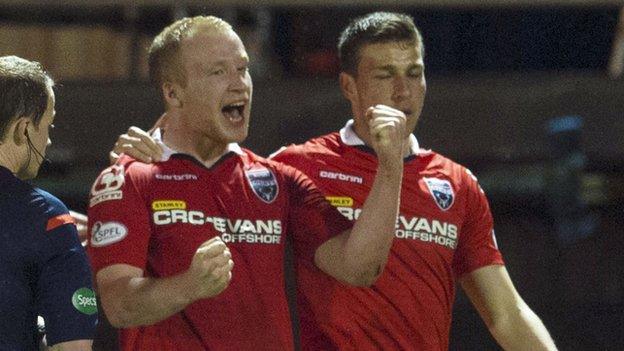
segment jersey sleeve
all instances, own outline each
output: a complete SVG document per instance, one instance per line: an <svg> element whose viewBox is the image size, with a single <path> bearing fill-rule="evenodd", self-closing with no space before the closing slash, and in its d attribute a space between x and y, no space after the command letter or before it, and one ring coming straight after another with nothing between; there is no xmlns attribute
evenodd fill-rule
<svg viewBox="0 0 624 351"><path fill-rule="evenodd" d="M84 339L93 339L97 322L97 305L91 277L91 272L87 256L79 240L77 231L72 219L64 205L54 198L47 212L48 220L45 224L44 236L40 250L39 273L37 281L37 292L36 297L37 311L45 319L47 340L50 346L61 342Z"/></svg>
<svg viewBox="0 0 624 351"><path fill-rule="evenodd" d="M88 214L89 221L88 226L88 250L94 269L95 275L101 269L113 264L126 264L145 270L151 229L149 221L149 213L138 187L145 175L133 168L133 164L118 164L105 169L96 180L91 190Z"/></svg>
<svg viewBox="0 0 624 351"><path fill-rule="evenodd" d="M313 261L315 250L323 243L332 237L349 229L352 227L352 223L348 220L334 207L326 200L311 179L301 172L291 167L287 167L291 176L291 182L290 205L288 223L288 227L292 236L294 249L300 259L303 258L309 261Z"/></svg>
<svg viewBox="0 0 624 351"><path fill-rule="evenodd" d="M462 228L462 232L454 258L453 267L455 275L458 277L471 272L480 267L491 265L500 265L504 264L502 256L497 246L493 226L493 220L488 201L483 191L475 178L470 171L465 170L464 181L466 185L466 202L467 206L466 215L466 220Z"/></svg>

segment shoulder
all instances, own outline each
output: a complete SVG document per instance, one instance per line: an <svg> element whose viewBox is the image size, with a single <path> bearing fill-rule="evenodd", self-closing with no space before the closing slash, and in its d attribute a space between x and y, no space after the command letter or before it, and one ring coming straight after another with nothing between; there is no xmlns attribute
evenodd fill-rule
<svg viewBox="0 0 624 351"><path fill-rule="evenodd" d="M31 185L25 182L16 183L10 190L6 197L7 201L3 201L3 207L8 207L1 211L6 215L14 216L19 213L21 218L24 216L35 223L41 220L45 221L47 218L61 214L68 213L67 207L56 197L46 191Z"/></svg>
<svg viewBox="0 0 624 351"><path fill-rule="evenodd" d="M27 196L27 204L22 202L23 208L17 212L11 212L13 217L11 221L20 226L25 233L30 233L30 238L36 240L44 239L46 243L49 238L49 232L66 225L74 223L74 221L70 214L68 209L63 202L53 195L44 190L33 187Z"/></svg>
<svg viewBox="0 0 624 351"><path fill-rule="evenodd" d="M271 157L267 158L260 156L246 149L243 149L245 154L243 156L245 160L246 166L245 168L250 170L267 168L273 171L278 175L291 173L295 169L278 159L275 159Z"/></svg>
<svg viewBox="0 0 624 351"><path fill-rule="evenodd" d="M127 156L123 156L118 162L102 170L96 180L96 184L101 183L107 184L108 186L123 185L126 179L136 180L145 179L149 179L154 172L154 169L157 168L160 163L150 164L143 163Z"/></svg>
<svg viewBox="0 0 624 351"><path fill-rule="evenodd" d="M51 253L65 251L73 247L80 247L75 221L64 203L56 197L41 189L36 190L44 204L39 209L44 211L38 214L43 220L43 226L41 232L46 234L42 238L46 244L45 248L42 248L41 258L46 257Z"/></svg>
<svg viewBox="0 0 624 351"><path fill-rule="evenodd" d="M419 152L418 157L422 159L426 163L428 168L436 168L448 172L458 172L466 169L463 165L455 161L450 158L435 151L430 149L420 149Z"/></svg>
<svg viewBox="0 0 624 351"><path fill-rule="evenodd" d="M69 211L65 204L59 199L53 195L44 190L38 188L34 188L34 192L37 194L35 198L39 198L42 202L48 216L55 216L63 214L68 214Z"/></svg>
<svg viewBox="0 0 624 351"><path fill-rule="evenodd" d="M472 185L477 184L477 179L471 171L465 166L443 155L431 150L420 150L419 156L426 164L426 169L430 171L434 171L439 174L442 174L450 179L457 186L462 187L466 185Z"/></svg>
<svg viewBox="0 0 624 351"><path fill-rule="evenodd" d="M244 149L246 162L245 172L248 178L251 174L259 175L264 170L270 170L279 182L289 182L291 181L300 182L302 177L305 177L301 171L291 165L284 162L278 159L266 158L259 156L248 150Z"/></svg>
<svg viewBox="0 0 624 351"><path fill-rule="evenodd" d="M120 161L102 170L93 183L90 192L89 208L97 204L111 200L120 200L126 198L123 193L132 192L141 192L149 188L150 182L153 178L154 169L161 167L160 163L154 164L146 164L135 160L129 157L124 156Z"/></svg>
<svg viewBox="0 0 624 351"><path fill-rule="evenodd" d="M155 163L144 163L133 158L129 156L124 155L118 162L111 166L106 168L104 171L112 169L117 169L123 171L124 175L127 175L131 177L140 177L145 175L149 175L153 173L155 168L158 168L159 165L165 164L172 161L171 160L163 162Z"/></svg>
<svg viewBox="0 0 624 351"><path fill-rule="evenodd" d="M292 144L281 148L268 157L279 161L292 158L293 157L300 157L309 158L315 155L333 153L338 153L342 145L338 131L311 139L301 144Z"/></svg>

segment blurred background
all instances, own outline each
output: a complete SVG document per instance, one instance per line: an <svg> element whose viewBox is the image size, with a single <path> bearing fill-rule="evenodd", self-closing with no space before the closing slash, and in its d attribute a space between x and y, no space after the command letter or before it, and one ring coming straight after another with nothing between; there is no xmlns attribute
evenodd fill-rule
<svg viewBox="0 0 624 351"><path fill-rule="evenodd" d="M147 84L146 50L155 34L178 17L203 14L218 15L233 24L245 43L251 57L254 97L250 136L244 146L266 156L281 146L339 129L349 117L349 106L338 90L336 48L337 36L352 17L376 10L402 11L411 14L424 35L428 95L416 134L422 146L444 154L471 168L488 194L495 218L497 238L509 271L521 295L541 317L562 350L624 350L624 81L620 76L624 58L623 0L375 0L215 0L211 1L105 0L0 0L0 55L15 55L42 62L57 80L57 117L48 156L54 161L44 169L36 183L55 194L76 211L84 211L91 182L108 161L107 155L118 135L134 124L147 130L162 112L159 94ZM465 296L458 291L452 331L451 350L499 350ZM114 337L106 330L97 342L97 350L114 350Z"/></svg>

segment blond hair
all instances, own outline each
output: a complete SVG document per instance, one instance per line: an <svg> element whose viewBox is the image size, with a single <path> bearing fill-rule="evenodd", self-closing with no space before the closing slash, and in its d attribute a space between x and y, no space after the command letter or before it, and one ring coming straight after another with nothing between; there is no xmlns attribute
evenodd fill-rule
<svg viewBox="0 0 624 351"><path fill-rule="evenodd" d="M150 80L158 89L166 82L176 82L184 86L186 83L186 73L178 60L179 50L183 39L191 37L201 28L209 31L220 32L233 30L231 25L222 19L214 16L198 16L194 17L186 17L175 22L163 29L154 39L149 49L149 54L148 59Z"/></svg>

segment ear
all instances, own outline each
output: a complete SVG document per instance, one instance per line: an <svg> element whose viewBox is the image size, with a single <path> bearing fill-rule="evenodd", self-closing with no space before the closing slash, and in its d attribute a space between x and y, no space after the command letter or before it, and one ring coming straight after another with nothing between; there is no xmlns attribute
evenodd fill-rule
<svg viewBox="0 0 624 351"><path fill-rule="evenodd" d="M171 82L164 82L161 87L163 95L165 101L167 106L176 107L178 108L182 106L183 89L179 84Z"/></svg>
<svg viewBox="0 0 624 351"><path fill-rule="evenodd" d="M342 92L345 98L352 102L357 95L357 88L356 84L355 79L351 74L345 72L341 72L339 76L339 81Z"/></svg>
<svg viewBox="0 0 624 351"><path fill-rule="evenodd" d="M34 122L30 119L25 117L19 117L15 122L11 124L7 133L7 136L10 136L15 144L19 146L27 143L28 138L27 133L28 126Z"/></svg>

